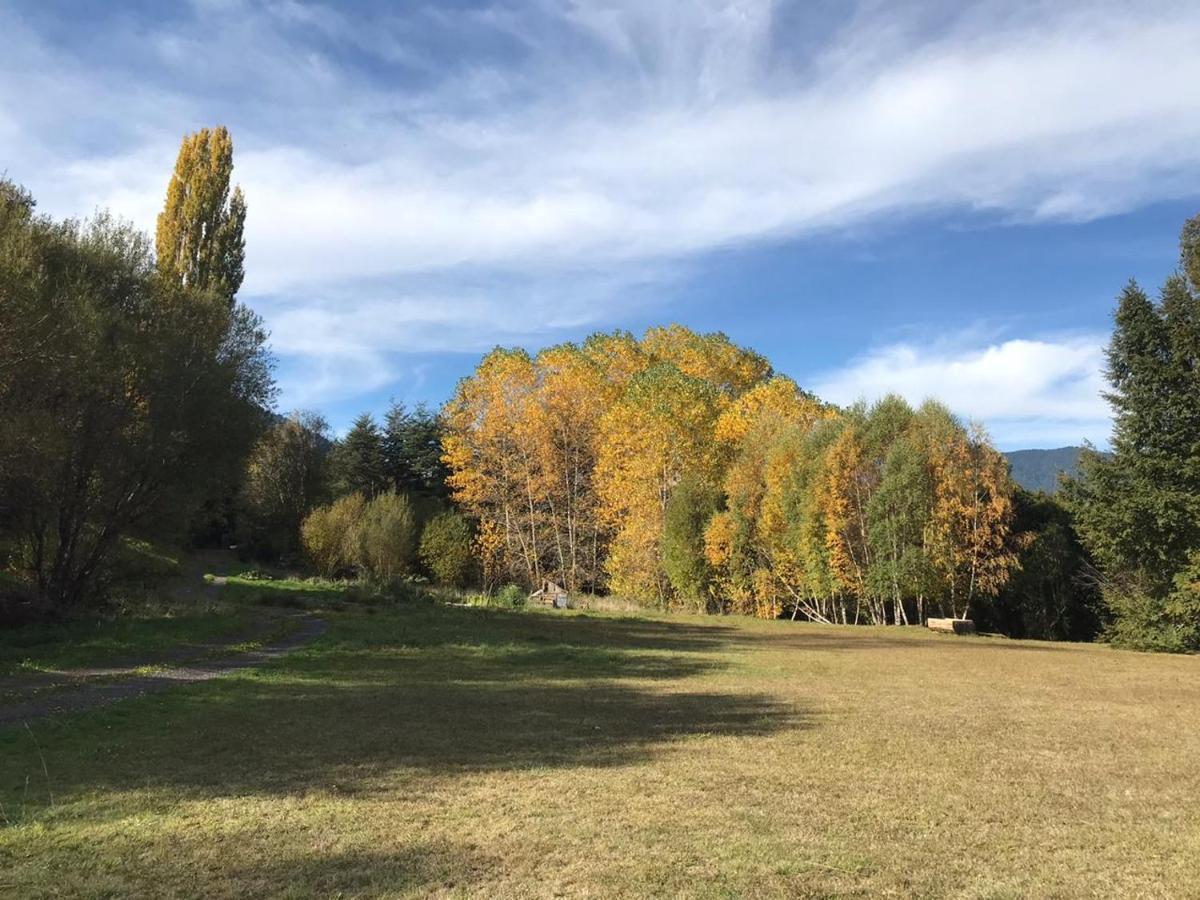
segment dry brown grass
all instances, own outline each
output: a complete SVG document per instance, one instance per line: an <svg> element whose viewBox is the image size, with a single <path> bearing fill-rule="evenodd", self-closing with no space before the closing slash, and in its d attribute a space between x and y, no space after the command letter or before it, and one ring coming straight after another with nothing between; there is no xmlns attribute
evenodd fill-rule
<svg viewBox="0 0 1200 900"><path fill-rule="evenodd" d="M1093 647L702 617L645 618L412 607L394 612L339 614L319 644L257 674L191 687L36 729L55 798L50 808L31 734L0 731L0 795L11 824L0 832L0 883L10 895L207 896L824 896L1200 896L1200 659L1140 655Z"/></svg>

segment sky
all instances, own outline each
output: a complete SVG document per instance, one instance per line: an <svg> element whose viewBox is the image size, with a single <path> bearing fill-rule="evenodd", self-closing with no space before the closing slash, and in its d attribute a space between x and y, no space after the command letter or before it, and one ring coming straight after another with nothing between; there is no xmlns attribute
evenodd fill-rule
<svg viewBox="0 0 1200 900"><path fill-rule="evenodd" d="M539 348L606 330L678 322L755 348L803 386L838 404L898 392L916 403L932 395L987 427L1002 450L1107 441L1110 425L1101 370L1116 295L1131 277L1153 292L1177 266L1180 225L1200 210L1200 2L779 0L506 0L328 3L275 0L112 1L14 0L0 4L0 171L31 190L44 213L83 217L103 207L152 231L182 135L222 123L235 137L235 177L248 198L246 278L239 297L264 317L277 363L280 409L316 408L342 433L358 412L382 413L390 401L441 403L493 345Z"/></svg>

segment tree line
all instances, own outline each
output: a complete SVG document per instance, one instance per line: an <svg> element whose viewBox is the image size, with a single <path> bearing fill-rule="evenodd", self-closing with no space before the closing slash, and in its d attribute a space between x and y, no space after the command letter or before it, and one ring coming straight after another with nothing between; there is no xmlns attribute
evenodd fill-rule
<svg viewBox="0 0 1200 900"><path fill-rule="evenodd" d="M104 594L120 539L134 529L152 530L174 522L237 479L274 396L264 327L256 315L235 300L243 275L245 205L238 190L229 191L233 146L224 128L196 133L184 142L158 226L156 241L103 213L85 221L55 221L37 212L33 196L9 180L0 182L0 510L0 537L17 579L45 609L70 609Z"/></svg>
<svg viewBox="0 0 1200 900"><path fill-rule="evenodd" d="M232 139L219 127L184 138L153 239L102 213L86 221L52 221L17 184L0 180L0 550L5 556L0 596L31 598L42 610L69 610L103 601L115 576L121 540L131 534L167 535L196 546L234 546L245 556L385 583L416 576L450 584L539 586L547 578L574 592L615 593L652 606L839 623L916 624L933 615L976 618L983 626L1017 636L1088 639L1102 633L1122 645L1165 650L1200 650L1200 216L1184 227L1180 267L1153 301L1133 282L1120 295L1106 367L1115 419L1111 453L1087 452L1079 475L1056 497L1021 492L984 432L931 400L914 409L895 395L841 409L821 401L721 334L699 334L679 325L599 334L537 352L499 348L486 355L440 410L392 404L381 422L364 413L340 440L316 411L278 416L264 324L236 298L244 275L245 196L232 182Z"/></svg>
<svg viewBox="0 0 1200 900"><path fill-rule="evenodd" d="M478 549L490 579L515 579L532 586L549 577L571 590L610 591L662 607L687 607L776 617L782 614L829 622L909 623L933 614L966 616L977 598L996 596L1016 566L1014 490L1003 459L979 429L967 429L945 408L931 401L915 411L897 396L843 410L823 403L771 369L767 360L717 334L703 335L674 326L650 329L640 340L624 332L594 335L580 345L559 345L532 356L520 350L494 350L460 386L445 409L445 454L454 500L479 523Z"/></svg>

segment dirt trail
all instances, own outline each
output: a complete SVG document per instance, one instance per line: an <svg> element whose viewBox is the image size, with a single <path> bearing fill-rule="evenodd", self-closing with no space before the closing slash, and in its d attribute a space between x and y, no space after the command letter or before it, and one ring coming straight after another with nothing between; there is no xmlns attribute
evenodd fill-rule
<svg viewBox="0 0 1200 900"><path fill-rule="evenodd" d="M322 619L304 615L297 630L256 650L183 663L149 674L135 674L137 667L78 670L67 674L75 677L70 683L78 686L0 706L0 728L18 726L26 722L52 715L75 713L132 697L141 696L179 684L210 680L281 657L318 637L328 627ZM36 688L56 688L64 684L62 676L48 675L45 682L38 684L36 679L25 683ZM77 684L79 678L98 678L98 682Z"/></svg>

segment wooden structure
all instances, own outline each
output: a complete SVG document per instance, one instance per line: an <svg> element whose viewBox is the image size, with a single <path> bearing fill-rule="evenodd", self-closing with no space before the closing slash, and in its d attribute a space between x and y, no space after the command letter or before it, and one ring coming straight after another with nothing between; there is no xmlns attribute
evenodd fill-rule
<svg viewBox="0 0 1200 900"><path fill-rule="evenodd" d="M543 579L540 589L529 595L529 603L537 602L543 605L561 609L569 607L570 603L567 591L556 583L548 579Z"/></svg>
<svg viewBox="0 0 1200 900"><path fill-rule="evenodd" d="M973 620L950 618L929 618L926 626L931 630L942 633L961 634L975 634L975 628Z"/></svg>

